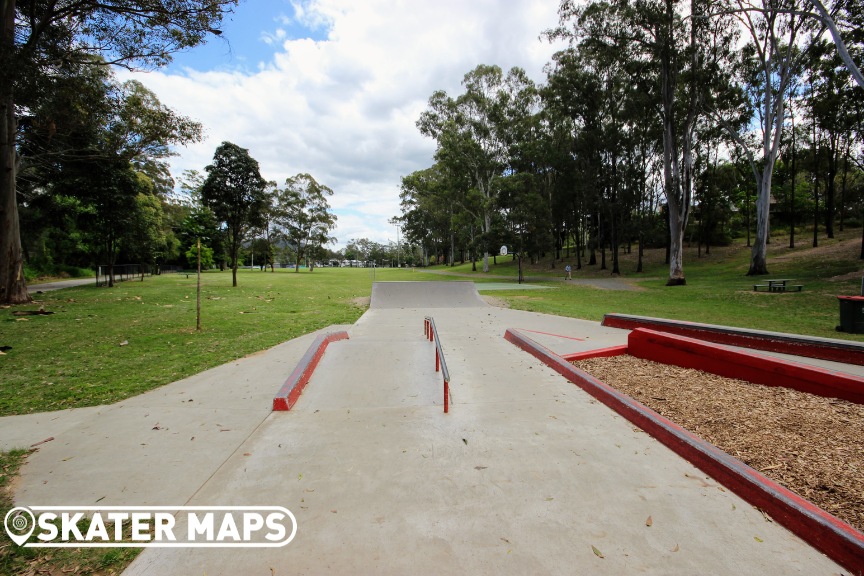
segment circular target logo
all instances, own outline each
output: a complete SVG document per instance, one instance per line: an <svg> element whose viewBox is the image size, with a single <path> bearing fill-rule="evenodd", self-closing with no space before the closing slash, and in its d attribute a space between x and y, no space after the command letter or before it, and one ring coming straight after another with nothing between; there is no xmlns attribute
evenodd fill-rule
<svg viewBox="0 0 864 576"><path fill-rule="evenodd" d="M10 510L6 515L4 521L4 525L7 533L12 540L20 546L24 544L33 532L36 524L35 518L32 512L26 507L17 507Z"/></svg>

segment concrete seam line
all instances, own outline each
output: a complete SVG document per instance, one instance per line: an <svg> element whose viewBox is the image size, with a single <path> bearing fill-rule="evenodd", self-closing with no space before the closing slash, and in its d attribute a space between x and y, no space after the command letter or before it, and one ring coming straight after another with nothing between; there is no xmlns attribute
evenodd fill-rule
<svg viewBox="0 0 864 576"><path fill-rule="evenodd" d="M598 400L634 424L725 486L752 505L762 509L770 516L810 545L853 573L860 571L864 554L864 535L845 523L714 446L641 404L577 368L559 356L549 353L534 341L512 329L507 329L505 339L535 357Z"/></svg>
<svg viewBox="0 0 864 576"><path fill-rule="evenodd" d="M329 343L350 338L346 331L318 335L273 399L272 411L289 411L299 398L324 354Z"/></svg>
<svg viewBox="0 0 864 576"><path fill-rule="evenodd" d="M717 343L754 349L801 356L864 366L864 344L858 342L837 340L763 331L648 317L612 313L604 315L601 325L614 328L629 329L646 328Z"/></svg>

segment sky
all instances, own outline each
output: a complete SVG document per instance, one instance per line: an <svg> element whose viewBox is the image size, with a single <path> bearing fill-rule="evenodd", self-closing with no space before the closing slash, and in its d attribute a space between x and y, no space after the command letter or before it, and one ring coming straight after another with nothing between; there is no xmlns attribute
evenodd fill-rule
<svg viewBox="0 0 864 576"><path fill-rule="evenodd" d="M544 81L543 67L559 47L540 39L541 32L557 24L558 0L242 0L222 24L223 35L176 57L171 65L157 71L134 73L165 105L204 124L204 141L178 149L170 164L175 179L189 168L203 172L220 142L229 141L247 149L259 163L262 176L281 185L290 176L306 172L335 192L329 203L337 216L336 247L343 247L351 238L367 238L380 243L396 242L396 228L387 221L399 213L400 177L432 165L436 142L421 135L415 124L433 92L442 89L452 96L462 93L462 76L480 64L495 64L506 70L519 65L537 82Z"/></svg>

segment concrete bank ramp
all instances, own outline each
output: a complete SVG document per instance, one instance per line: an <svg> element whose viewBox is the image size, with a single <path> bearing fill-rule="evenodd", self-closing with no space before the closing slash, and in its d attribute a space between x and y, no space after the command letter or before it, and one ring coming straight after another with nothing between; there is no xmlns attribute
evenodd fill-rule
<svg viewBox="0 0 864 576"><path fill-rule="evenodd" d="M488 306L480 297L473 282L400 281L402 282L374 282L372 288L370 308L375 309L425 308L471 308Z"/></svg>

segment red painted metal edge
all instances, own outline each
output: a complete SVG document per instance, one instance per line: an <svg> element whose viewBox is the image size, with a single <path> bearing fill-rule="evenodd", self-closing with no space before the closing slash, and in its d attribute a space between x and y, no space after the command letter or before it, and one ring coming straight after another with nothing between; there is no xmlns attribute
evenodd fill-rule
<svg viewBox="0 0 864 576"><path fill-rule="evenodd" d="M639 328L646 328L717 343L755 349L859 365L864 365L864 345L858 342L823 339L815 339L797 335L765 332L713 325L674 320L618 314L605 314L602 322L603 326L633 330Z"/></svg>
<svg viewBox="0 0 864 576"><path fill-rule="evenodd" d="M329 343L349 338L346 331L340 331L317 336L294 370L277 393L273 400L272 411L289 411L299 398L312 375L320 360L323 356Z"/></svg>
<svg viewBox="0 0 864 576"><path fill-rule="evenodd" d="M821 396L839 398L864 405L864 378L853 375L731 348L722 345L677 335L639 328L630 333L628 340L628 353L632 356L661 362L687 368L693 368L723 376L771 386L781 386Z"/></svg>
<svg viewBox="0 0 864 576"><path fill-rule="evenodd" d="M860 575L864 566L864 535L845 523L681 427L634 400L577 368L559 356L552 354L529 338L509 328L505 334L505 339L535 357L601 402L651 435L659 441L725 486L752 505L762 509L776 521L845 568Z"/></svg>
<svg viewBox="0 0 864 576"><path fill-rule="evenodd" d="M560 357L569 362L602 357L611 357L626 354L628 350L628 348L625 344L621 346L617 346L574 353L560 356Z"/></svg>

